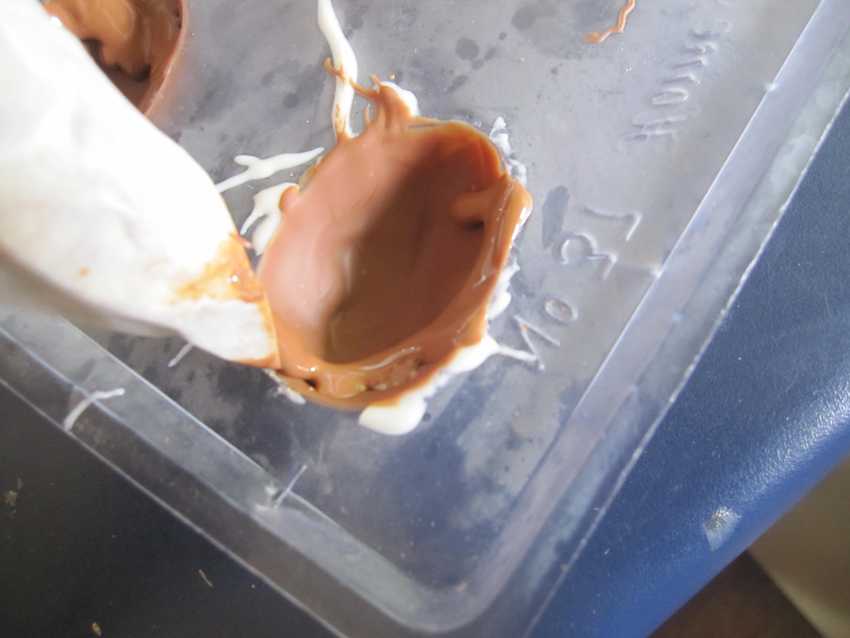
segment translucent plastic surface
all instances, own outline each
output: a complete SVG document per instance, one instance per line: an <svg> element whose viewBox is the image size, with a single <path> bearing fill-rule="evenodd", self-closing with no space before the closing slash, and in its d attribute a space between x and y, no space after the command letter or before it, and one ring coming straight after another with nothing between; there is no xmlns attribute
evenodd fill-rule
<svg viewBox="0 0 850 638"><path fill-rule="evenodd" d="M432 401L422 427L404 438L387 438L359 428L354 415L290 403L260 371L229 365L196 351L169 368L182 343L94 335L115 357L67 323L4 314L0 319L4 358L0 378L58 421L87 392L123 386L127 393L85 413L71 433L339 632L352 635L519 635L529 628L555 583L564 576L683 381L771 229L850 84L847 35L850 7L844 0L640 2L626 33L598 46L585 45L582 34L608 25L620 4L614 1L442 2L437 1L334 2L359 58L361 73L389 77L417 94L424 115L462 119L488 130L499 115L507 121L516 157L527 165L536 207L517 244L512 306L492 327L497 340L537 354L539 366L494 357L472 374L458 378ZM330 145L331 83L320 67L328 49L315 26L315 2L190 1L188 49L154 119L219 179L239 171L231 159L240 152L260 156ZM226 195L238 223L247 216L256 190L293 177L285 174Z"/></svg>

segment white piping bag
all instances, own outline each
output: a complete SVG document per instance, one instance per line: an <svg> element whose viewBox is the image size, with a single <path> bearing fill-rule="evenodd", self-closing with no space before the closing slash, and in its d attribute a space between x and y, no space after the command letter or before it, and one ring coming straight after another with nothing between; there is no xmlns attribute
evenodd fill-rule
<svg viewBox="0 0 850 638"><path fill-rule="evenodd" d="M59 311L75 319L143 335L179 334L190 343L223 358L265 367L277 366L277 345L267 300L253 273L227 208L206 172L181 148L139 113L115 88L75 38L33 0L1 0L0 5L0 303Z"/></svg>

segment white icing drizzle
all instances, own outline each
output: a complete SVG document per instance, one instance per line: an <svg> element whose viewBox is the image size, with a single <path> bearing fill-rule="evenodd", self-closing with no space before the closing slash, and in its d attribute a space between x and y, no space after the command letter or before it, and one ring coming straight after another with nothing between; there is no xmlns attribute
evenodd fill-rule
<svg viewBox="0 0 850 638"><path fill-rule="evenodd" d="M304 405L306 401L303 396L287 386L284 386L280 391L289 401L297 405Z"/></svg>
<svg viewBox="0 0 850 638"><path fill-rule="evenodd" d="M238 155L233 159L236 164L246 167L244 171L215 185L218 191L223 192L251 181L265 179L280 171L290 169L308 163L323 153L324 148L318 148L300 153L286 153L263 159L248 155Z"/></svg>
<svg viewBox="0 0 850 638"><path fill-rule="evenodd" d="M282 214L278 213L268 215L259 223L252 236L251 242L257 255L262 255L265 251L269 244L282 219Z"/></svg>
<svg viewBox="0 0 850 638"><path fill-rule="evenodd" d="M331 49L334 67L349 81L340 77L336 78L334 101L332 115L332 125L337 136L341 132L348 137L352 136L350 117L354 94L350 81L356 82L358 75L358 66L356 57L352 48L345 36L335 13L331 0L318 0L318 25L328 44Z"/></svg>
<svg viewBox="0 0 850 638"><path fill-rule="evenodd" d="M168 362L167 367L172 368L176 367L191 351L194 347L188 343L183 346L173 358Z"/></svg>
<svg viewBox="0 0 850 638"><path fill-rule="evenodd" d="M85 410L93 404L97 402L125 395L124 387L108 391L95 391L83 398L68 414L63 421L63 428L67 431L72 430L76 422Z"/></svg>
<svg viewBox="0 0 850 638"><path fill-rule="evenodd" d="M391 354L376 364L368 365L364 365L360 367L363 370L375 370L390 365L396 361L421 350L420 346L409 346Z"/></svg>
<svg viewBox="0 0 850 638"><path fill-rule="evenodd" d="M279 209L279 200L285 190L293 184L287 182L264 189L260 191L253 196L253 209L240 228L240 234L245 235L250 228L257 222Z"/></svg>
<svg viewBox="0 0 850 638"><path fill-rule="evenodd" d="M264 189L254 195L253 200L254 204L250 214L241 227L240 232L243 236L256 223L257 225L252 237L252 244L256 254L261 255L267 247L282 218L282 214L279 206L280 198L285 191L296 185L290 182L280 184Z"/></svg>

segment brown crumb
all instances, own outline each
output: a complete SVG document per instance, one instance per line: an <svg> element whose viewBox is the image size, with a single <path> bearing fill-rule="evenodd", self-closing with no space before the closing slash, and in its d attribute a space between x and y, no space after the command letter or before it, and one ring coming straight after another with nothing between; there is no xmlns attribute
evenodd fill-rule
<svg viewBox="0 0 850 638"><path fill-rule="evenodd" d="M90 269L86 267L81 267L79 270L79 276L82 277L87 277L90 273Z"/></svg>

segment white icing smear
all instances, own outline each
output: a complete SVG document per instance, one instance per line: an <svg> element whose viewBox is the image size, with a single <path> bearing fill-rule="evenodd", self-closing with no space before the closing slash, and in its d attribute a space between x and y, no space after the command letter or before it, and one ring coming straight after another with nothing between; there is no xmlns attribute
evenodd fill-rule
<svg viewBox="0 0 850 638"><path fill-rule="evenodd" d="M348 137L352 136L350 116L354 95L354 91L349 81L356 82L358 75L358 64L353 49L344 34L334 10L331 0L318 0L318 24L331 49L334 67L348 80L338 77L336 81L334 101L332 115L332 126L338 138L341 134Z"/></svg>
<svg viewBox="0 0 850 638"><path fill-rule="evenodd" d="M303 405L307 403L303 396L298 393L287 386L283 386L278 390L279 394L283 394L289 401L297 405Z"/></svg>
<svg viewBox="0 0 850 638"><path fill-rule="evenodd" d="M233 159L236 164L246 167L243 172L224 180L216 185L218 192L223 192L249 182L267 178L280 171L290 169L308 163L323 153L324 148L318 148L300 153L286 153L263 159L248 155L238 155Z"/></svg>
<svg viewBox="0 0 850 638"><path fill-rule="evenodd" d="M284 396L291 402L297 405L304 405L306 401L303 396L288 387L285 381L273 370L263 370L267 376L274 381L277 386L275 394Z"/></svg>
<svg viewBox="0 0 850 638"><path fill-rule="evenodd" d="M517 159L513 151L505 119L500 115L494 122L489 134L489 138L502 154L510 175L518 181L524 186L527 185L527 169L526 165Z"/></svg>
<svg viewBox="0 0 850 638"><path fill-rule="evenodd" d="M489 138L499 150L507 167L509 174L524 186L527 186L527 166L517 158L513 150L510 140L510 135L504 117L498 116L494 121L489 134ZM519 222L514 231L514 240L518 234L530 215L533 207L527 207L521 213Z"/></svg>
<svg viewBox="0 0 850 638"><path fill-rule="evenodd" d="M72 430L76 422L85 410L93 404L97 402L117 397L123 396L125 392L124 388L119 388L109 391L94 391L79 402L68 414L63 421L63 428L67 431Z"/></svg>
<svg viewBox="0 0 850 638"><path fill-rule="evenodd" d="M418 116L421 114L418 102L418 99L413 92L402 88L394 82L388 81L383 81L379 84L394 91L407 108L412 116Z"/></svg>
<svg viewBox="0 0 850 638"><path fill-rule="evenodd" d="M437 391L436 387L429 386L425 389L411 392L401 396L394 405L370 405L361 412L358 421L360 425L381 434L396 436L407 434L417 427L426 413L427 407L426 401Z"/></svg>

